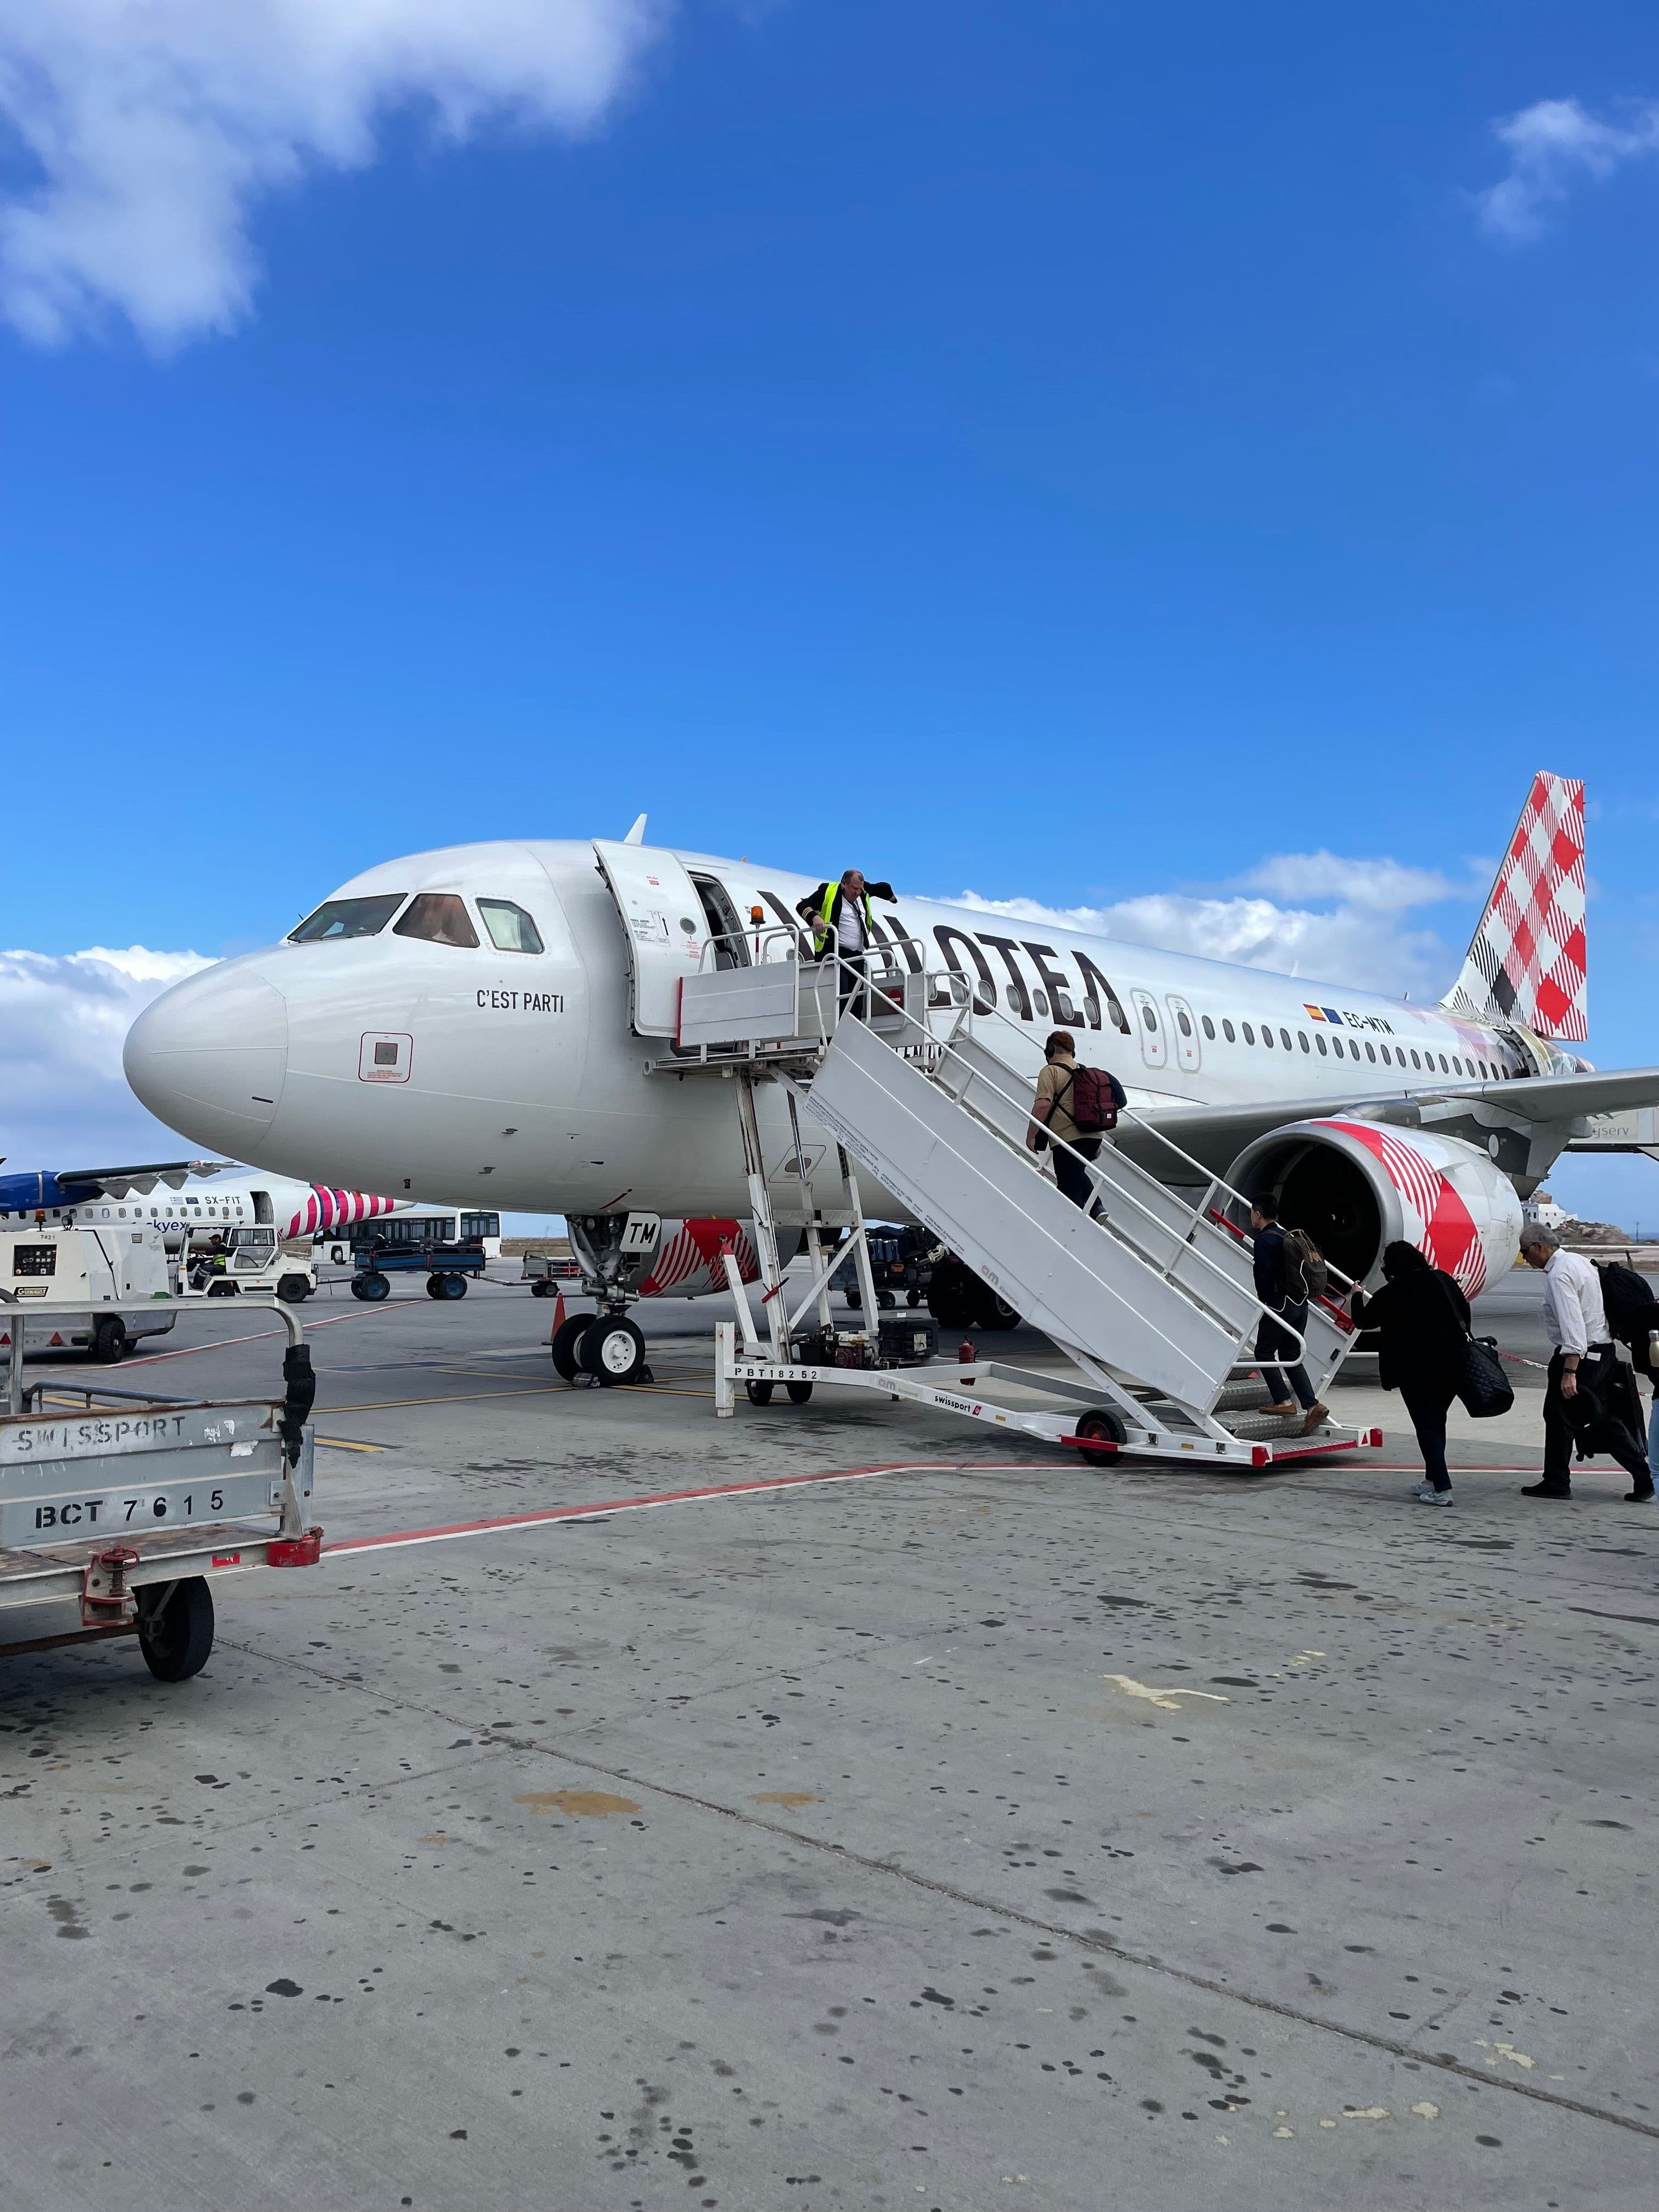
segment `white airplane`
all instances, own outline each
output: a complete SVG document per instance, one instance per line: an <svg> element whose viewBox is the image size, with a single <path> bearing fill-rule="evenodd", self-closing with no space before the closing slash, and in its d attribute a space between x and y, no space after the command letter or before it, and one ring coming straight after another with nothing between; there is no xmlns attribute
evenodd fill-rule
<svg viewBox="0 0 1659 2212"><path fill-rule="evenodd" d="M398 1200L359 1190L328 1188L225 1162L193 1160L119 1167L46 1171L0 1176L0 1221L44 1217L52 1226L87 1226L143 1221L172 1240L236 1226L271 1225L283 1240L324 1233L401 1211Z"/></svg>
<svg viewBox="0 0 1659 2212"><path fill-rule="evenodd" d="M452 848L381 864L348 881L280 945L197 973L151 1002L128 1035L125 1070L137 1096L169 1127L277 1172L468 1205L562 1212L591 1240L645 1214L744 1218L751 1209L730 1085L672 1079L681 981L710 964L750 964L809 944L795 910L811 882L777 868L643 846L642 817L626 841L513 841ZM1583 784L1541 773L1533 786L1455 986L1433 1007L900 896L876 934L910 970L953 971L974 1001L978 1041L1029 1085L1053 1026L1076 1031L1080 1059L1118 1075L1139 1119L1238 1188L1269 1188L1350 1277L1371 1278L1387 1238L1406 1234L1474 1292L1513 1264L1522 1204L1588 1115L1659 1101L1659 1069L1602 1074L1566 1048L1586 1036ZM766 1150L785 1154L785 1098L772 1085L761 1090ZM1162 1149L1132 1124L1117 1139L1161 1174ZM809 1131L809 1169L829 1140Z"/></svg>

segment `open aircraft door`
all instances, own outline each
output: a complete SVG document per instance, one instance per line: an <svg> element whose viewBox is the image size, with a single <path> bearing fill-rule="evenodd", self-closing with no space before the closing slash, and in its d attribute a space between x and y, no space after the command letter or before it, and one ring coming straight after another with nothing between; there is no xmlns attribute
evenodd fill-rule
<svg viewBox="0 0 1659 2212"><path fill-rule="evenodd" d="M617 842L594 841L594 851L621 915L629 957L631 1026L635 1034L652 1037L675 1036L679 1030L679 981L699 971L707 927L699 896L683 865L671 852Z"/></svg>

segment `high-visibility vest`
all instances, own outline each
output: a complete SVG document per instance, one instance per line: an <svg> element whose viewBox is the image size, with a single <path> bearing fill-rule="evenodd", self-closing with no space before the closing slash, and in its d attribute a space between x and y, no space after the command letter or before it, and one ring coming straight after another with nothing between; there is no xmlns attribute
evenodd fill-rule
<svg viewBox="0 0 1659 2212"><path fill-rule="evenodd" d="M835 932L834 908L843 887L837 880L826 884L819 919L813 924L814 951L822 955ZM875 942L873 920L867 890L860 898L864 916L866 947Z"/></svg>

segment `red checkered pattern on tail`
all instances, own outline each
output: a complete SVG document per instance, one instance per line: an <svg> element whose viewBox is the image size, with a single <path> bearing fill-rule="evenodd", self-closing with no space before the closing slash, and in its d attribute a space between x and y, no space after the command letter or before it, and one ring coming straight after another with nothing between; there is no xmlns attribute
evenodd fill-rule
<svg viewBox="0 0 1659 2212"><path fill-rule="evenodd" d="M1480 1020L1512 1019L1541 1036L1578 1042L1588 1036L1583 783L1540 771L1534 782L1454 990L1442 1004Z"/></svg>

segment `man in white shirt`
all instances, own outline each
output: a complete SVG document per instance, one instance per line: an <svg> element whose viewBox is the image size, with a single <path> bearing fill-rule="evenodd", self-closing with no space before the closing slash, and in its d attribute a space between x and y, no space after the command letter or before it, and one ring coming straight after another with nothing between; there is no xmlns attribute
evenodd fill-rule
<svg viewBox="0 0 1659 2212"><path fill-rule="evenodd" d="M1620 1415L1616 1364L1596 1268L1579 1255L1563 1249L1550 1231L1529 1224L1523 1234L1521 1253L1528 1266L1544 1273L1543 1321L1554 1349L1549 1364L1544 1407L1545 1459L1542 1480L1522 1490L1527 1496L1560 1498L1571 1498L1571 1458L1576 1427L1583 1424L1586 1408L1578 1401L1593 1397L1605 1412L1601 1425L1608 1449L1631 1475L1633 1486L1625 1502L1650 1502L1656 1495L1648 1457Z"/></svg>

